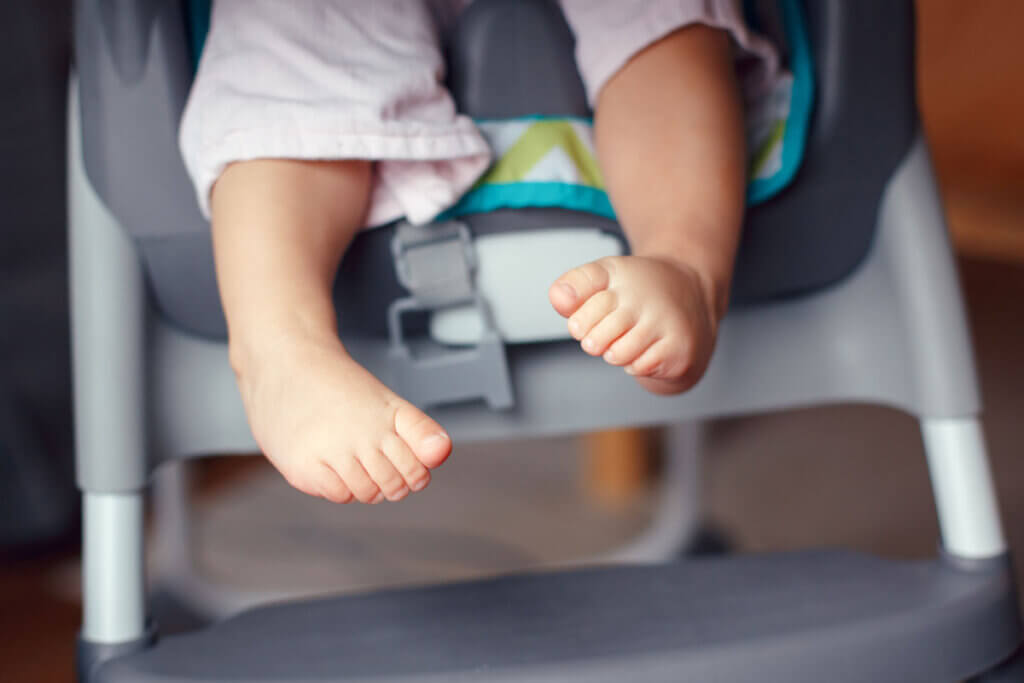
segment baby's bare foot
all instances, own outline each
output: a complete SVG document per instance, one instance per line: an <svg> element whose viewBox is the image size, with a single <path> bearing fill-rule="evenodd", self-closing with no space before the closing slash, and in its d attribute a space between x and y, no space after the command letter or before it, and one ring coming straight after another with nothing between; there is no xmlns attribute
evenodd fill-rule
<svg viewBox="0 0 1024 683"><path fill-rule="evenodd" d="M402 499L412 491L422 490L430 481L429 469L439 466L451 452L451 440L437 422L389 389L350 357L336 339L313 340L296 335L262 344L260 352L249 352L244 360L234 357L240 388L253 433L262 450L293 487L309 494L344 504L354 499L367 503Z"/></svg>
<svg viewBox="0 0 1024 683"><path fill-rule="evenodd" d="M710 359L716 329L703 284L696 270L668 260L637 256L617 256L600 259L565 273L549 289L549 298L557 312L567 318L570 333L588 354L603 357L609 364L623 367L649 391L662 394L679 393L692 387L701 377Z"/></svg>

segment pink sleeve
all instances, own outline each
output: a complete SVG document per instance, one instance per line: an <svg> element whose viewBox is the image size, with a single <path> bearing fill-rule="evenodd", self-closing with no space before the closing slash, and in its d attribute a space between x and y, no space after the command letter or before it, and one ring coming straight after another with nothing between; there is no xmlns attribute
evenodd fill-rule
<svg viewBox="0 0 1024 683"><path fill-rule="evenodd" d="M576 59L591 106L595 103L601 88L630 58L644 48L680 28L697 23L729 31L740 51L739 58L753 58L754 68L744 69L744 90L762 90L774 80L779 70L778 57L774 48L767 40L749 30L744 23L741 11L734 0L561 0L564 13L576 37Z"/></svg>
<svg viewBox="0 0 1024 683"><path fill-rule="evenodd" d="M203 213L209 216L209 194L217 178L229 163L260 158L313 159L319 160L362 159L377 161L373 193L367 219L369 225L382 223L403 215L416 222L425 222L454 203L489 165L490 147L469 118L458 114L451 96L441 83L444 69L439 23L454 16L459 6L452 0L218 0L213 3L211 29L180 125L179 144Z"/></svg>

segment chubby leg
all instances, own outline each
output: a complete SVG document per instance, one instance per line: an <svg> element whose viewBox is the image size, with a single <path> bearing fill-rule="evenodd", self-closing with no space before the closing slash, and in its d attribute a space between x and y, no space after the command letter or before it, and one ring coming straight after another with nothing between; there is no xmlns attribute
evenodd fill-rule
<svg viewBox="0 0 1024 683"><path fill-rule="evenodd" d="M230 356L254 436L268 458L295 488L336 502L398 500L430 483L429 469L440 465L451 452L451 441L440 425L389 389L349 357L338 338L331 288L341 256L364 221L371 181L371 165L365 161L314 162L287 160L257 160L231 164L218 179L211 196L213 235L218 282L228 324Z"/></svg>
<svg viewBox="0 0 1024 683"><path fill-rule="evenodd" d="M605 84L598 96L595 119L598 153L613 204L631 245L631 256L605 258L569 271L553 284L548 295L554 308L568 319L569 332L582 343L582 349L632 373L645 388L656 393L677 393L693 386L704 373L711 356L720 319L724 315L744 208L745 156L741 103L727 33L698 24L678 30L641 51Z"/></svg>

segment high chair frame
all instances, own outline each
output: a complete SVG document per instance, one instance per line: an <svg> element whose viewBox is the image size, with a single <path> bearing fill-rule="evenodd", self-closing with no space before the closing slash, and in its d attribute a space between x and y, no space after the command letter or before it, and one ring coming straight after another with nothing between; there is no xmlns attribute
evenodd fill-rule
<svg viewBox="0 0 1024 683"><path fill-rule="evenodd" d="M920 134L904 151L880 195L871 245L852 273L823 289L737 308L726 317L713 363L696 390L670 399L646 394L621 372L592 362L570 343L519 346L507 349L516 407L499 413L475 404L448 405L433 412L457 442L497 440L628 425L651 425L833 402L871 402L898 408L919 419L941 532L939 557L925 562L884 561L846 553L818 552L731 558L651 567L575 570L269 607L248 613L197 633L156 642L154 626L147 622L143 544L145 487L154 468L175 458L254 449L222 341L181 329L160 308L136 240L105 198L116 172L96 182L99 159L85 146L91 97L113 96L80 54L79 77L72 80L69 113L70 252L78 478L83 494L83 615L78 667L81 681L382 681L633 680L954 681L990 670L1014 653L1022 637L1015 591L979 417L981 408L962 296L926 144ZM387 365L387 348L373 339L346 339L355 357L374 373ZM568 383L579 400L567 404L559 391ZM78 11L88 13L108 6L82 0ZM143 52L167 37L154 31ZM150 75L120 75L141 84ZM830 11L851 5L833 0Z"/></svg>

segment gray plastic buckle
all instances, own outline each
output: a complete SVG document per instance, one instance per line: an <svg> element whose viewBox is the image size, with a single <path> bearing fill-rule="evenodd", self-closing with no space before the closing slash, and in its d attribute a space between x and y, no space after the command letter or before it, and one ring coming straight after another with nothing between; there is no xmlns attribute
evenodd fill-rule
<svg viewBox="0 0 1024 683"><path fill-rule="evenodd" d="M492 409L503 409L513 406L512 390L504 344L496 330L489 307L476 289L474 278L477 263L470 231L465 224L453 220L440 223L418 226L403 222L396 226L391 247L398 280L410 292L410 296L393 301L388 308L392 387L407 399L418 405L449 403L483 397ZM437 310L471 303L477 310L482 324L480 340L475 347L453 348L425 340L416 344L416 354L403 332L402 316L408 312Z"/></svg>
<svg viewBox="0 0 1024 683"><path fill-rule="evenodd" d="M436 304L440 307L465 302L471 299L474 291L473 275L477 265L470 232L465 224L453 221L418 226L403 222L397 226L391 244L392 253L399 282L420 302L425 306Z"/></svg>

